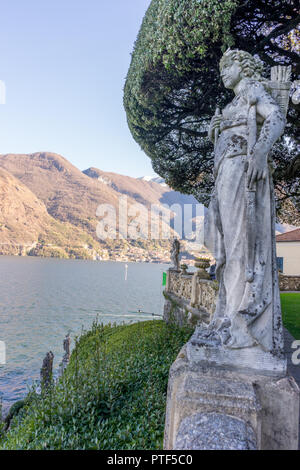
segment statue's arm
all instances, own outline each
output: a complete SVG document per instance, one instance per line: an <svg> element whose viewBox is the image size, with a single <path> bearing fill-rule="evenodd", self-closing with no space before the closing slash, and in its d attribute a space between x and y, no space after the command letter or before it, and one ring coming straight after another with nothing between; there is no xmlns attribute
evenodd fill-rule
<svg viewBox="0 0 300 470"><path fill-rule="evenodd" d="M263 120L263 124L257 141L254 150L262 154L268 154L274 144L280 137L284 131L286 120L282 113L278 104L274 100L270 94L266 91L261 84L257 89L257 103L256 107L257 113Z"/></svg>
<svg viewBox="0 0 300 470"><path fill-rule="evenodd" d="M210 125L208 131L208 137L211 142L214 143L214 130L212 126L212 122L211 120Z"/></svg>
<svg viewBox="0 0 300 470"><path fill-rule="evenodd" d="M208 131L208 136L211 142L214 143L215 139L215 132L220 129L220 125L222 120L222 115L220 114L216 115L216 114L212 117Z"/></svg>
<svg viewBox="0 0 300 470"><path fill-rule="evenodd" d="M286 121L281 111L279 106L264 88L262 84L256 83L249 91L251 94L251 99L255 98L257 116L262 120L263 124L252 153L252 157L247 172L247 184L250 189L258 180L266 178L268 173L268 154L274 144L282 134L284 130Z"/></svg>

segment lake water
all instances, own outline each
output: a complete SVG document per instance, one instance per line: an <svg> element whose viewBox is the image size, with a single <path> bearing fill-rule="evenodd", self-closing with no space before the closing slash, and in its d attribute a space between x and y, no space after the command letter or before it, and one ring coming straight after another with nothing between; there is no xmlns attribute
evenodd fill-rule
<svg viewBox="0 0 300 470"><path fill-rule="evenodd" d="M114 322L118 323L154 319L151 313L162 314L163 309L162 282L162 274L168 267L167 265L139 263L128 263L127 281L125 274L125 263L48 259L29 257L8 257L0 256L0 341L6 342L6 365L0 365L0 394L5 408L26 394L28 384L38 378L43 358L51 349L55 356L56 369L63 356L63 340L66 334L70 332L72 338L81 332L82 328L88 329L97 317L104 323ZM139 309L149 313L149 315L134 313Z"/></svg>

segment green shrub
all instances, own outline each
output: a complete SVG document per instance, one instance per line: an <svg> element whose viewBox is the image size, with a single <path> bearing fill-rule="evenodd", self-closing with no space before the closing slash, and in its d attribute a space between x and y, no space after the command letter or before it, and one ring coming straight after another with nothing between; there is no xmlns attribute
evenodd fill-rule
<svg viewBox="0 0 300 470"><path fill-rule="evenodd" d="M160 320L119 326L113 325L104 326L95 323L90 331L84 333L77 342L71 357L70 363L63 377L40 396L32 390L29 405L24 407L13 421L10 430L0 443L0 449L162 449L167 387L169 369L183 344L187 341L192 331L188 328L180 328L175 325L167 325Z"/></svg>

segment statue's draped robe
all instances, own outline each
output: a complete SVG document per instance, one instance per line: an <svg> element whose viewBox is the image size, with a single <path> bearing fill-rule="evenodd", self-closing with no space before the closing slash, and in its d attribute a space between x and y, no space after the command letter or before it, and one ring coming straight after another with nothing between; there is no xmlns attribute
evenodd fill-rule
<svg viewBox="0 0 300 470"><path fill-rule="evenodd" d="M217 328L226 323L230 325L229 331L230 335L229 345L234 348L248 347L259 344L265 351L280 352L282 347L281 315L276 260L275 235L275 208L272 179L270 170L266 180L258 180L256 188L255 238L254 282L246 282L247 226L247 207L245 162L247 161L247 144L248 128L247 123L249 108L249 94L258 94L256 98L277 105L261 84L257 82L243 89L223 111L220 131L215 150L215 188L209 209L205 243L214 253L217 264L217 277L220 285L218 301L212 323ZM258 132L257 140L260 136L260 131L265 122L257 115ZM278 115L282 116L278 107Z"/></svg>

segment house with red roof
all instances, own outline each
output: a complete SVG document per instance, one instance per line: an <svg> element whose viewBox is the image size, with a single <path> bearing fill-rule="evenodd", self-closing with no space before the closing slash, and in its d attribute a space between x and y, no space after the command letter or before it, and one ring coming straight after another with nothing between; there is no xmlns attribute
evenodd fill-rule
<svg viewBox="0 0 300 470"><path fill-rule="evenodd" d="M285 275L300 276L300 228L284 233L280 234L276 236L277 260L279 268Z"/></svg>

